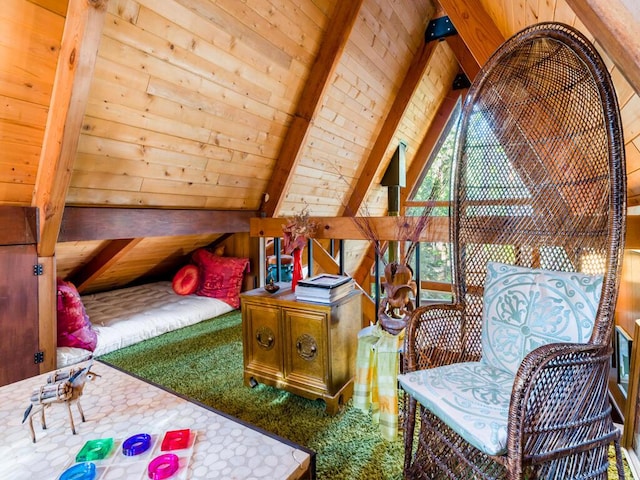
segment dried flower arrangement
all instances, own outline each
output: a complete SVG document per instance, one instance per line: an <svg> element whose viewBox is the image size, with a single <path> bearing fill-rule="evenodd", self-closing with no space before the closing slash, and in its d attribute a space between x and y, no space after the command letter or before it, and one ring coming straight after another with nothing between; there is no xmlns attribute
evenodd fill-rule
<svg viewBox="0 0 640 480"><path fill-rule="evenodd" d="M317 222L310 219L307 206L302 211L291 218L286 225L282 225L283 233L283 247L285 254L293 254L293 267L291 288L294 292L298 281L303 278L302 268L301 253L309 238L313 237L318 226Z"/></svg>
<svg viewBox="0 0 640 480"><path fill-rule="evenodd" d="M363 235L372 242L376 251L376 256L384 263L384 279L381 286L386 295L380 300L378 311L378 320L382 329L394 335L400 334L406 326L409 316L415 307L411 297L417 295L417 288L416 283L413 279L413 272L409 264L414 252L420 241L421 234L428 224L430 220L442 187L442 181L439 176L434 183L427 201L420 215L412 221L408 221L407 217L397 217L397 227L396 237L403 247L398 260L389 263L384 256L389 243L381 244L369 216L352 216L354 223Z"/></svg>
<svg viewBox="0 0 640 480"><path fill-rule="evenodd" d="M396 237L398 241L404 244L400 257L397 263L404 265L408 265L413 254L420 241L421 235L431 219L433 210L436 207L437 199L441 192L442 186L440 181L435 181L429 197L419 216L413 217L402 217L404 216L393 217L397 220L396 227ZM386 266L387 262L385 255L388 244L379 242L377 232L370 221L370 217L367 213L366 205L361 209L365 215L359 216L351 216L356 226L366 239L367 238L372 243L376 251L377 256ZM412 219L410 222L408 218Z"/></svg>
<svg viewBox="0 0 640 480"><path fill-rule="evenodd" d="M317 222L310 220L307 206L299 213L290 218L286 225L282 225L283 234L283 249L286 254L290 254L296 249L303 249L308 239L313 237L316 231L318 226Z"/></svg>

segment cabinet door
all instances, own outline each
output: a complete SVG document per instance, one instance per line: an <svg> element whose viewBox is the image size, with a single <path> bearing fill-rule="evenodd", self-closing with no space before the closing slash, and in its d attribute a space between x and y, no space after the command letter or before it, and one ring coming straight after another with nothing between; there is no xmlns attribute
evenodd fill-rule
<svg viewBox="0 0 640 480"><path fill-rule="evenodd" d="M33 245L17 245L13 246L0 246L0 271L5 274L0 276L0 386L39 374L39 367L34 360L34 356L39 346L38 303L38 277L33 274L33 268L37 261L37 254Z"/></svg>
<svg viewBox="0 0 640 480"><path fill-rule="evenodd" d="M245 372L250 371L276 377L281 376L282 368L282 339L279 328L280 308L244 302L242 306L243 312L244 360Z"/></svg>
<svg viewBox="0 0 640 480"><path fill-rule="evenodd" d="M326 354L327 350L326 339L326 331L327 315L322 312L316 312L308 310L283 309L283 315L285 335L285 341L287 348L285 355L285 377L288 384L296 384L305 388L314 387L319 391L326 391L328 368Z"/></svg>

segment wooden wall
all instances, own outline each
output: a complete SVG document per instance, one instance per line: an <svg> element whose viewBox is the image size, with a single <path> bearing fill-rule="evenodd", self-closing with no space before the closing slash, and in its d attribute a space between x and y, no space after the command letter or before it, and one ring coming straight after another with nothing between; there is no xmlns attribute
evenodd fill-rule
<svg viewBox="0 0 640 480"><path fill-rule="evenodd" d="M30 206L36 180L46 121L64 23L64 14L67 2L53 1L28 2L23 0L5 0L0 11L1 33L0 50L0 100L2 104L0 111L0 204Z"/></svg>
<svg viewBox="0 0 640 480"><path fill-rule="evenodd" d="M68 198L68 203L235 209L257 209L309 67L317 53L333 2L306 2L303 8L273 9L264 1L251 8L241 2L160 2L145 0L115 0L110 2ZM271 32L266 38L253 30L262 30Z"/></svg>

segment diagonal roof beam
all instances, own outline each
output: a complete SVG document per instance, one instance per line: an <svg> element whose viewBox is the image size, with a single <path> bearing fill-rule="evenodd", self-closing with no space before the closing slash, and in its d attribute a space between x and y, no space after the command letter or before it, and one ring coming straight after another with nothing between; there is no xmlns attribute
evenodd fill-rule
<svg viewBox="0 0 640 480"><path fill-rule="evenodd" d="M457 91L450 89L445 96L439 108L413 158L407 173L407 188L402 189L400 201L401 209L405 211L405 204L409 195L416 187L424 171L430 167L426 164L433 151L441 137L442 132L448 122L460 96L467 92Z"/></svg>
<svg viewBox="0 0 640 480"><path fill-rule="evenodd" d="M479 72L481 67L477 62L459 35L455 35L446 38L446 42L453 52L460 67L470 82L472 83Z"/></svg>
<svg viewBox="0 0 640 480"><path fill-rule="evenodd" d="M410 166L407 172L407 187L401 190L400 206L403 215L405 210L405 204L408 196L413 190L421 177L422 172L426 170L426 162L441 136L441 132L446 125L454 109L460 94L450 90L446 95L413 158ZM367 250L358 266L352 276L360 283L364 280L376 258L373 245L369 245Z"/></svg>
<svg viewBox="0 0 640 480"><path fill-rule="evenodd" d="M431 41L423 43L420 49L415 55L402 84L387 115L380 132L362 169L351 196L345 204L343 216L352 216L356 215L365 198L377 171L383 160L384 155L393 137L411 99L422 78L438 42Z"/></svg>
<svg viewBox="0 0 640 480"><path fill-rule="evenodd" d="M142 238L137 238L133 239L123 239L113 240L109 242L80 270L74 273L71 278L71 282L75 285L79 293L83 293L89 285L129 252L139 243L144 239Z"/></svg>
<svg viewBox="0 0 640 480"><path fill-rule="evenodd" d="M437 0L444 10L454 26L460 37L479 66L484 65L494 51L504 42L505 38L495 24L490 16L483 7L480 0Z"/></svg>
<svg viewBox="0 0 640 480"><path fill-rule="evenodd" d="M630 12L620 0L566 0L569 5L589 31L601 45L634 89L636 93L640 95L640 38L638 34L640 27L640 18Z"/></svg>
<svg viewBox="0 0 640 480"><path fill-rule="evenodd" d="M282 204L284 192L291 181L290 176L297 162L310 128L311 122L315 116L321 104L322 99L345 48L358 15L363 0L338 1L318 54L312 67L292 121L285 138L277 161L271 176L260 210L270 217L274 216Z"/></svg>
<svg viewBox="0 0 640 480"><path fill-rule="evenodd" d="M63 215L67 191L69 186L85 109L87 101L107 6L108 0L83 0L69 2L62 39L51 102L49 110L32 202L32 206L38 207L40 219L40 241L38 245L38 254L42 257L53 256Z"/></svg>
<svg viewBox="0 0 640 480"><path fill-rule="evenodd" d="M489 15L482 6L479 0L439 0L438 17L443 13L447 15L456 29L458 35L445 38L454 52L461 67L469 79L473 81L480 68L490 56L503 42L504 38ZM436 142L443 127L451 112L446 114L447 107L453 109L455 105L447 96L427 134L421 144L415 158L412 162L413 169L408 172L407 184L412 187L419 177L418 166L423 164ZM372 175L366 183L360 180L344 212L356 212L360 206L372 181ZM370 266L370 262L361 262L355 275L362 276ZM375 169L382 158L378 158L376 164L368 161L365 168L365 173L371 168ZM404 205L408 193L412 188L406 188L399 204ZM425 49L435 42L431 42L425 45L419 57L424 57ZM425 158L420 161L418 155ZM369 160L375 151L375 146Z"/></svg>

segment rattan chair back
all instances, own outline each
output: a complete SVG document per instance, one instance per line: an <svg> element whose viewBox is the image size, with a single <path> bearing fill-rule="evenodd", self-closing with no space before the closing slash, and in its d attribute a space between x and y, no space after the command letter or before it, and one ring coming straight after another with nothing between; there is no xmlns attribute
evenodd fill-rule
<svg viewBox="0 0 640 480"><path fill-rule="evenodd" d="M450 306L417 308L407 329L404 370L408 372L458 362L479 360L482 355L481 340L483 293L487 264L491 261L555 271L597 273L604 275L601 299L590 344L605 348L597 356L606 357L611 340L625 234L626 194L624 147L619 110L613 85L601 57L589 41L575 29L554 22L531 26L508 40L482 68L467 95L462 109L454 158L453 205L451 224L455 302ZM610 418L593 429L594 461L565 457L573 449L589 450L589 426L582 437L561 428L555 435L577 435L574 443L567 441L564 453L536 436L540 451L517 426L509 426L510 450L504 458L487 458L463 447L459 438L448 440L452 432L430 419L430 412L423 412L419 452L414 454L415 405L409 404L405 433L407 477L446 478L447 468L436 466L469 462L469 478L520 478L528 470L528 478L570 478L588 472L596 478L606 478L606 472L594 474L602 465L603 438L611 439ZM595 375L593 399L566 398L570 402L594 400L600 410L585 415L606 415L607 366L603 363L589 375ZM541 458L551 462L565 456L562 466L526 469ZM514 388L514 398L527 403L532 398ZM517 379L523 392L528 388L524 378ZM436 318L450 317L436 328ZM550 418L550 423L562 424L562 418ZM554 470L568 476L555 477ZM527 422L519 417L513 421Z"/></svg>

